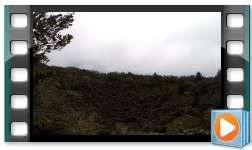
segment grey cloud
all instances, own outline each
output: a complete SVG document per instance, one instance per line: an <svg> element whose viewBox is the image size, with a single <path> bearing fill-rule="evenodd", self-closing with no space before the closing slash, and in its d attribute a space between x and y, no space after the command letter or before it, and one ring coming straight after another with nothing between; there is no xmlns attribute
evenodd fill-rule
<svg viewBox="0 0 252 150"><path fill-rule="evenodd" d="M52 52L49 56L50 60L49 65L64 66L73 66L85 69L97 70L103 72L109 72L113 71L122 72L130 72L140 74L152 74L155 72L162 75L187 75L196 74L199 70L205 76L214 76L221 67L221 14L217 12L202 12L198 13L194 12L177 13L173 12L151 12L147 13L131 12L133 13L126 12L100 13L83 12L81 13L75 13L75 19L72 27L66 31L74 36L73 41L61 51Z"/></svg>

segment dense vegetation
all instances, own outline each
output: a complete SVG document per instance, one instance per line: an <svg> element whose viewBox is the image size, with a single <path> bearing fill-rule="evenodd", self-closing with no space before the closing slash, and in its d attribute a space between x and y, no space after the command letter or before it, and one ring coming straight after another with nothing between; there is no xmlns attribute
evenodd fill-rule
<svg viewBox="0 0 252 150"><path fill-rule="evenodd" d="M112 135L117 134L137 135L142 134L146 135L153 134L185 135L206 134L210 134L210 110L214 108L219 108L220 104L221 94L220 71L217 72L216 76L207 78L198 73L194 76L179 77L173 76L161 76L155 73L152 75L137 75L130 73L121 73L113 72L106 74L95 71L83 70L78 68L70 67L65 68L52 66L48 66L44 64L37 64L33 66L33 89L33 131L35 135L49 135L53 134L64 135L77 135L90 134L94 135L101 134Z"/></svg>

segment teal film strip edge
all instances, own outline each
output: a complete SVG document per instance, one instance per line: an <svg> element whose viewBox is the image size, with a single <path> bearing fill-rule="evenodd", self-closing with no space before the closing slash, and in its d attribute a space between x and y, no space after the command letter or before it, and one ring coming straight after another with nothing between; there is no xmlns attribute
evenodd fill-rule
<svg viewBox="0 0 252 150"><path fill-rule="evenodd" d="M4 91L5 97L4 95L5 103L4 101L5 111L5 130L5 142L8 142L9 140L10 127L9 126L9 105L10 107L9 100L9 6L6 6L5 4L4 9L4 62L5 66L4 71L5 71L4 78Z"/></svg>
<svg viewBox="0 0 252 150"><path fill-rule="evenodd" d="M250 111L250 6L248 5L246 6L245 7L245 33L244 31L245 37L245 48L244 52L245 52L245 83L245 110Z"/></svg>

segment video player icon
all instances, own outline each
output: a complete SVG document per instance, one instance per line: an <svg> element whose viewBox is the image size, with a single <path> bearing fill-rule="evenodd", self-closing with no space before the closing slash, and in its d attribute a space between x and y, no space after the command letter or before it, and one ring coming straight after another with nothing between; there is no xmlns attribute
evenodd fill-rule
<svg viewBox="0 0 252 150"><path fill-rule="evenodd" d="M221 140L227 142L233 140L237 135L239 131L239 124L237 120L233 115L229 113L227 113L220 115L216 120L214 126L214 131L217 137Z"/></svg>
<svg viewBox="0 0 252 150"><path fill-rule="evenodd" d="M211 142L214 144L229 146L238 147L242 147L247 144L249 143L249 126L247 125L249 120L249 112L248 112L244 110L226 110L222 109L224 110L212 110L211 113Z"/></svg>

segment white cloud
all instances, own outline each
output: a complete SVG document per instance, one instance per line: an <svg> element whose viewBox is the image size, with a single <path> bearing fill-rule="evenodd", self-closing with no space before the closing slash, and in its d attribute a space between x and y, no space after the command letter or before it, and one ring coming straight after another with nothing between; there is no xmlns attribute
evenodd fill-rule
<svg viewBox="0 0 252 150"><path fill-rule="evenodd" d="M73 66L85 69L97 70L103 72L109 72L113 71L122 72L130 72L140 74L152 74L155 72L162 75L188 75L195 74L199 71L205 76L214 76L221 67L221 13L217 12L79 12L74 15L75 19L71 28L66 31L74 36L73 41L61 51L52 52L49 56L50 60L49 65L64 66Z"/></svg>

